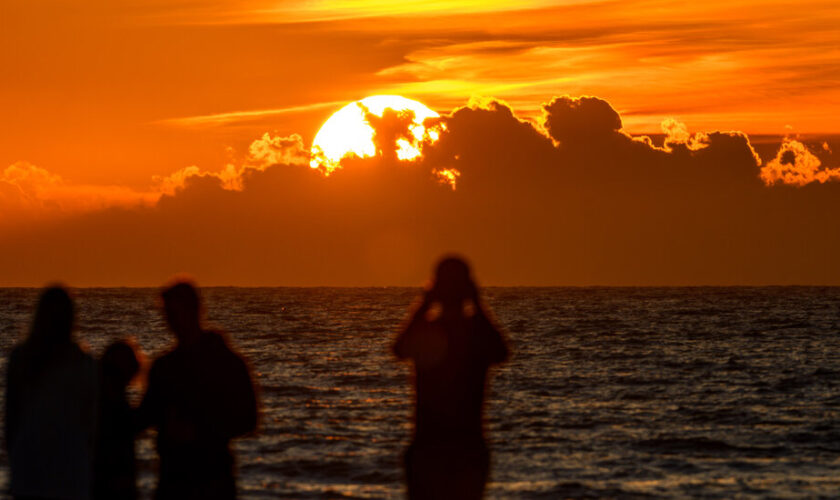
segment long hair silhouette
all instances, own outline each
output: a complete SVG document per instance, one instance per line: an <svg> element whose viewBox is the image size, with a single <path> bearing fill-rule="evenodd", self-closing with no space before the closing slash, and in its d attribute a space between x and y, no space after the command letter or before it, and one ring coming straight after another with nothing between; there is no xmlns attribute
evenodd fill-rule
<svg viewBox="0 0 840 500"><path fill-rule="evenodd" d="M28 335L21 346L22 361L29 376L37 377L56 355L59 352L65 349L73 343L72 331L75 319L75 310L72 298L69 293L63 286L54 285L45 289L39 298Z"/></svg>
<svg viewBox="0 0 840 500"><path fill-rule="evenodd" d="M7 365L4 431L10 467L9 493L15 498L36 498L89 499L91 492L92 464L95 434L98 380L96 364L92 357L82 350L73 340L74 306L69 292L61 286L50 286L43 291L38 301L27 338L11 351Z"/></svg>

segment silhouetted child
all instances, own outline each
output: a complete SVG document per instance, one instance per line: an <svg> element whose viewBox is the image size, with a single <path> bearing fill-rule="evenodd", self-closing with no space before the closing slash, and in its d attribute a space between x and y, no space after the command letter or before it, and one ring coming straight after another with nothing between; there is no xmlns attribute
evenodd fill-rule
<svg viewBox="0 0 840 500"><path fill-rule="evenodd" d="M108 346L100 361L100 402L99 423L94 472L94 499L132 500L137 499L135 445L135 428L131 406L127 400L126 388L139 371L139 363L133 347L125 342L115 342Z"/></svg>
<svg viewBox="0 0 840 500"><path fill-rule="evenodd" d="M91 486L96 418L97 371L95 361L73 340L74 304L67 290L58 285L44 290L40 297L27 339L15 347L10 355L7 370L5 409L5 438L10 468L9 494L16 499L31 498L46 499L89 500L92 490Z"/></svg>
<svg viewBox="0 0 840 500"><path fill-rule="evenodd" d="M506 359L508 352L502 335L487 317L478 297L478 292L465 261L456 257L447 257L438 264L434 284L425 294L421 303L394 344L394 352L399 359L411 359L414 365L416 402L414 438L406 454L406 470L409 498L413 500L478 499L482 497L489 470L489 453L484 439L482 415L486 376L489 367ZM440 306L438 317L430 317L434 303Z"/></svg>

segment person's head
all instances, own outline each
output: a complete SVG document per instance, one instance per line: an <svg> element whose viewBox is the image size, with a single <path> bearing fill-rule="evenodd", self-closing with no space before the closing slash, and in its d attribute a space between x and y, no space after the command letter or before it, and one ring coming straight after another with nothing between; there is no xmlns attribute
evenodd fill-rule
<svg viewBox="0 0 840 500"><path fill-rule="evenodd" d="M197 288L192 282L185 280L179 280L165 287L161 293L166 320L170 328L175 334L179 341L189 341L200 332L200 318L201 304Z"/></svg>
<svg viewBox="0 0 840 500"><path fill-rule="evenodd" d="M42 292L39 299L27 341L42 346L65 344L72 341L72 333L75 317L73 301L65 287L58 285L45 288Z"/></svg>
<svg viewBox="0 0 840 500"><path fill-rule="evenodd" d="M463 258L456 256L446 256L440 260L436 267L435 274L435 280L432 288L436 299L446 308L452 307L461 308L466 300L474 298L475 294L475 285L472 279L469 266Z"/></svg>
<svg viewBox="0 0 840 500"><path fill-rule="evenodd" d="M138 372L140 367L134 348L128 342L122 341L117 341L108 346L102 356L101 361L103 377L118 387L125 388Z"/></svg>

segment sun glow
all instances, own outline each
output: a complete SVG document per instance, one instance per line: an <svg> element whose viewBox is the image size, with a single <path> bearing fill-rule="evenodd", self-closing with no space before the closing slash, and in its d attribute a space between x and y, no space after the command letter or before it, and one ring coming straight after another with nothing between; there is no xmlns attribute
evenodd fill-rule
<svg viewBox="0 0 840 500"><path fill-rule="evenodd" d="M421 155L422 141L435 141L439 138L437 130L428 130L424 125L424 119L438 117L438 114L421 103L396 95L375 95L348 104L332 115L319 130L313 141L310 164L311 168L322 168L326 175L340 167L342 158L354 156L361 158L372 157L378 153L374 140L375 131L370 121L373 116L382 118L387 108L400 113L411 113L411 121L408 125L408 134L396 140L396 158L403 161L414 159Z"/></svg>

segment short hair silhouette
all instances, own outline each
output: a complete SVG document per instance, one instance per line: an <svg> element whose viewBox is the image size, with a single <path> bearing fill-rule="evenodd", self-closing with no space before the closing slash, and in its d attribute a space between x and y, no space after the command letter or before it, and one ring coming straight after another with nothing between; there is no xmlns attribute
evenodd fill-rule
<svg viewBox="0 0 840 500"><path fill-rule="evenodd" d="M127 385L134 377L138 373L140 365L133 347L125 341L116 341L109 345L104 352L100 361L103 373L103 377L109 380L113 380L117 384L123 386Z"/></svg>
<svg viewBox="0 0 840 500"><path fill-rule="evenodd" d="M163 288L161 292L166 320L177 341L173 347L154 361L149 372L148 387L137 413L137 428L155 427L157 431L157 449L159 457L159 478L155 495L156 500L227 499L236 499L236 477L235 458L230 448L230 440L256 430L257 421L257 400L249 369L244 359L229 346L221 333L202 328L200 315L202 307L198 289L190 280L179 280Z"/></svg>
<svg viewBox="0 0 840 500"><path fill-rule="evenodd" d="M184 311L193 313L198 315L200 308L200 300L199 293L196 286L193 282L186 280L181 280L167 286L162 290L161 295L165 305L175 307Z"/></svg>
<svg viewBox="0 0 840 500"><path fill-rule="evenodd" d="M136 474L135 430L133 411L126 395L126 387L138 372L140 366L134 347L126 341L117 341L107 347L100 359L101 378L100 387L98 433L97 444L94 466L94 500L137 500Z"/></svg>
<svg viewBox="0 0 840 500"><path fill-rule="evenodd" d="M179 340L188 342L196 338L200 332L200 323L201 301L197 286L191 281L182 279L174 282L162 289L161 294L166 320L170 328Z"/></svg>

